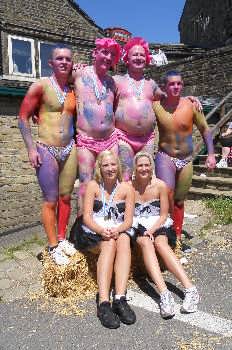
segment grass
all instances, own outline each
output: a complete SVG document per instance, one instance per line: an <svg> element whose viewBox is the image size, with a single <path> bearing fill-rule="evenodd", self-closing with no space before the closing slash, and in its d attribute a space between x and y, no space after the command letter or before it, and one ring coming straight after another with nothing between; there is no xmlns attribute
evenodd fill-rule
<svg viewBox="0 0 232 350"><path fill-rule="evenodd" d="M21 250L28 251L30 247L32 244L36 244L40 246L44 246L45 244L45 239L40 238L36 235L33 236L33 237L27 240L25 240L21 243L17 245L6 248L3 250L3 254L5 254L8 259L13 259L14 257L14 253Z"/></svg>
<svg viewBox="0 0 232 350"><path fill-rule="evenodd" d="M213 222L219 224L231 224L232 222L232 200L228 198L216 198L214 199L209 199L205 200L205 204L207 208L211 209L213 213Z"/></svg>

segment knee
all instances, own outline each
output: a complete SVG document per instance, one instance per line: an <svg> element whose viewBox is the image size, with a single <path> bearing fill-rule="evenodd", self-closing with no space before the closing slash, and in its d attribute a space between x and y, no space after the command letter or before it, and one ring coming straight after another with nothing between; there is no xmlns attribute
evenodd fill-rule
<svg viewBox="0 0 232 350"><path fill-rule="evenodd" d="M43 204L43 208L45 209L52 210L56 210L57 205L57 201L51 202L45 201Z"/></svg>
<svg viewBox="0 0 232 350"><path fill-rule="evenodd" d="M70 195L61 195L59 198L59 200L63 202L63 203L68 205L69 203L70 205L71 197Z"/></svg>
<svg viewBox="0 0 232 350"><path fill-rule="evenodd" d="M176 206L181 209L182 208L184 207L184 200L183 199L177 200L179 199L175 200L175 206Z"/></svg>
<svg viewBox="0 0 232 350"><path fill-rule="evenodd" d="M162 235L158 235L160 236L156 237L154 243L155 247L158 251L164 249L167 244L167 240L166 236Z"/></svg>
<svg viewBox="0 0 232 350"><path fill-rule="evenodd" d="M119 252L126 251L124 252L128 251L128 248L130 251L130 239L128 235L122 233L116 241L116 245L117 251L121 251Z"/></svg>
<svg viewBox="0 0 232 350"><path fill-rule="evenodd" d="M152 246L153 244L149 238L147 237L139 237L137 240L138 245L139 245L142 250L145 249L146 249Z"/></svg>

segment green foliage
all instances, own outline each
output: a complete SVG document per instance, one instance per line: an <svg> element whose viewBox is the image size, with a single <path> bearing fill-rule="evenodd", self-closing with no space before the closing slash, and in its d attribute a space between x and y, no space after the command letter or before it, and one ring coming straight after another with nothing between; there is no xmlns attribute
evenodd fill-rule
<svg viewBox="0 0 232 350"><path fill-rule="evenodd" d="M40 238L36 235L33 236L33 237L27 240L25 240L21 243L15 246L12 246L4 249L3 252L9 260L14 258L14 252L21 250L29 251L31 245L34 244L36 244L40 246L44 246L45 242L45 239L42 239Z"/></svg>
<svg viewBox="0 0 232 350"><path fill-rule="evenodd" d="M213 214L213 220L215 223L222 224L231 224L232 222L232 200L228 198L218 198L214 199L208 199L205 201L206 207L210 208L212 210Z"/></svg>

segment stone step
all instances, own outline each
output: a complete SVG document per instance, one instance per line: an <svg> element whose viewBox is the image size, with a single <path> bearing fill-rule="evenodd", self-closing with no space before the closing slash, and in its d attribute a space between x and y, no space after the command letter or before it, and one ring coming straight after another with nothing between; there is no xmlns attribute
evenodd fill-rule
<svg viewBox="0 0 232 350"><path fill-rule="evenodd" d="M197 187L203 189L207 188L208 189L214 189L220 191L232 191L232 179L228 177L227 178L214 176L209 176L208 178L205 174L203 175L194 175L192 181L192 185L193 187Z"/></svg>
<svg viewBox="0 0 232 350"><path fill-rule="evenodd" d="M232 179L232 167L224 168L216 168L212 171L208 171L206 167L203 165L194 165L193 170L195 175L199 175L202 174L202 173L207 175L207 177L214 177L214 176L226 178L227 177L231 177Z"/></svg>
<svg viewBox="0 0 232 350"><path fill-rule="evenodd" d="M225 198L230 198L232 201L232 190L230 191L219 191L215 189L201 188L191 187L188 194L188 199L194 199L213 198L218 198L216 197Z"/></svg>

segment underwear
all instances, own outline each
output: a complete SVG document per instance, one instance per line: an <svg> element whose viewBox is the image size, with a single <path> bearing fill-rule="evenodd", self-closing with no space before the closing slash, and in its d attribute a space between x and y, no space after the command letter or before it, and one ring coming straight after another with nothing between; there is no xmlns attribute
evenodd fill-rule
<svg viewBox="0 0 232 350"><path fill-rule="evenodd" d="M187 158L183 159L181 159L169 156L168 154L162 151L159 151L157 152L169 158L174 164L177 169L178 170L179 170L183 169L186 165L192 161L192 156L188 156Z"/></svg>
<svg viewBox="0 0 232 350"><path fill-rule="evenodd" d="M72 149L75 142L73 138L68 145L64 146L54 146L45 144L39 141L36 142L40 145L41 145L46 148L49 152L58 162L63 161L65 161Z"/></svg>
<svg viewBox="0 0 232 350"><path fill-rule="evenodd" d="M125 142L130 145L134 152L136 153L140 151L141 149L147 145L152 144L154 141L154 133L153 131L149 134L145 136L140 136L128 135L125 131L121 130L118 129L118 139Z"/></svg>
<svg viewBox="0 0 232 350"><path fill-rule="evenodd" d="M116 131L116 128L108 138L97 139L81 134L77 134L76 139L78 148L85 148L98 154L103 151L109 149L110 149L116 145L117 145L118 141L117 129Z"/></svg>

